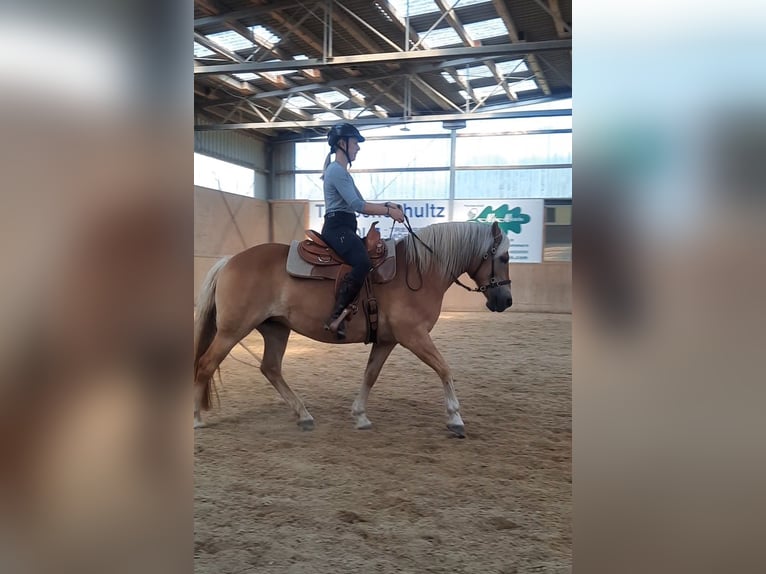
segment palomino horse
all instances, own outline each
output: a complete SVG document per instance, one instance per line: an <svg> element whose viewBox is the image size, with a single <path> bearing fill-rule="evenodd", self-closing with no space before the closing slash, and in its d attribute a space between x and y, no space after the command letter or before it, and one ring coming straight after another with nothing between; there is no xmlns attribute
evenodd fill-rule
<svg viewBox="0 0 766 574"><path fill-rule="evenodd" d="M333 305L333 282L294 278L285 271L289 247L283 244L261 244L217 262L207 275L198 298L195 326L195 358L194 427L204 426L200 411L210 409L212 378L219 365L235 345L256 328L264 338L264 350L260 370L298 416L298 425L305 430L313 429L314 420L300 399L283 379L281 365L291 330L318 341L330 343L357 343L366 341L367 327L363 312L348 324L346 339L340 342L322 326ZM439 317L444 294L463 272L467 272L486 299L489 311L502 312L512 305L509 274L509 241L496 222L491 225L475 222L452 222L432 225L421 230L418 236L410 235L396 242L397 274L391 282L374 286L379 310L377 342L373 343L359 393L352 406L357 429L370 429L371 423L366 414L367 399L384 363L396 345L401 344L437 373L444 386L448 430L461 437L465 434L450 368L428 335Z"/></svg>

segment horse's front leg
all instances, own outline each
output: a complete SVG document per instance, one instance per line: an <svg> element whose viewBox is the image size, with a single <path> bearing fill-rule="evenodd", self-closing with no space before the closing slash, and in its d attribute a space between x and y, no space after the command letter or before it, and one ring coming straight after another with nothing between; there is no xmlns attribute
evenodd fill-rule
<svg viewBox="0 0 766 574"><path fill-rule="evenodd" d="M405 340L400 340L401 344L434 370L443 382L447 415L447 428L460 438L465 438L464 424L459 411L460 407L454 388L454 380L449 366L434 344L429 334L426 332L410 334Z"/></svg>
<svg viewBox="0 0 766 574"><path fill-rule="evenodd" d="M374 343L370 353L362 384L359 393L352 406L352 414L356 420L356 429L367 429L371 428L372 424L367 417L366 412L366 405L369 394L378 377L384 363L397 343L387 344Z"/></svg>

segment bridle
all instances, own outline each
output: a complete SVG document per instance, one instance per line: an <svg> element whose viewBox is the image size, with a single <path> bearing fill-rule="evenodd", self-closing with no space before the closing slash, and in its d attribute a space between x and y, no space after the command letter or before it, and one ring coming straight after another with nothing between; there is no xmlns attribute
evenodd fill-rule
<svg viewBox="0 0 766 574"><path fill-rule="evenodd" d="M472 279L487 258L491 258L491 271L489 283L475 288L471 288L462 283L456 276L454 282L465 289L471 292L485 292L490 289L498 288L512 283L510 279L498 281L495 276L495 255L499 246L502 241L502 233L499 237L495 235L493 245L482 257L482 260L473 272L468 272Z"/></svg>
<svg viewBox="0 0 766 574"><path fill-rule="evenodd" d="M502 241L502 234L493 237L493 246L482 256L482 260L473 272L468 272L472 279L487 258L491 258L491 271L489 283L475 288L468 287L460 281L457 277L453 277L453 282L471 292L479 292L483 293L490 289L498 288L512 283L510 279L498 281L495 275L495 255L499 246ZM410 225L409 219L405 213L404 225L412 236L424 246L429 252L433 254L433 250L419 238ZM417 251L417 244L413 242L415 249L416 268L419 268L419 255ZM411 287L409 283L409 278L407 275L406 280L408 288L414 291L419 290ZM409 270L409 266L407 266L407 273ZM391 232L393 235L393 225ZM422 286L422 276L421 278L421 288Z"/></svg>

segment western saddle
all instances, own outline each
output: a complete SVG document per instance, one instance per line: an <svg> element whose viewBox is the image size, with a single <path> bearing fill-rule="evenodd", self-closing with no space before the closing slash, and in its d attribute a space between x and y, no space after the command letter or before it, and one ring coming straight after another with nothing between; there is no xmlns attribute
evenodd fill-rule
<svg viewBox="0 0 766 574"><path fill-rule="evenodd" d="M354 302L346 308L338 321L349 320L357 311L360 302L368 318L368 331L367 342L376 342L377 338L378 309L371 285L390 282L394 277L396 270L395 253L388 253L388 248L374 222L364 240L372 268L365 281L365 287ZM299 257L312 266L310 274L312 278L334 280L336 294L341 280L351 270L351 266L345 263L339 255L328 246L320 234L313 230L306 230L307 239L299 243L297 249Z"/></svg>

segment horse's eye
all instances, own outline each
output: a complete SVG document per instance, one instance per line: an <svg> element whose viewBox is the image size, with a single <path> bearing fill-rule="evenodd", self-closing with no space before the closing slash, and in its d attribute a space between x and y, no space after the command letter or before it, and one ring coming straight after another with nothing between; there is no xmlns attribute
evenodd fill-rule
<svg viewBox="0 0 766 574"><path fill-rule="evenodd" d="M505 255L502 255L499 259L501 263L506 264L509 262L509 257L506 253Z"/></svg>

